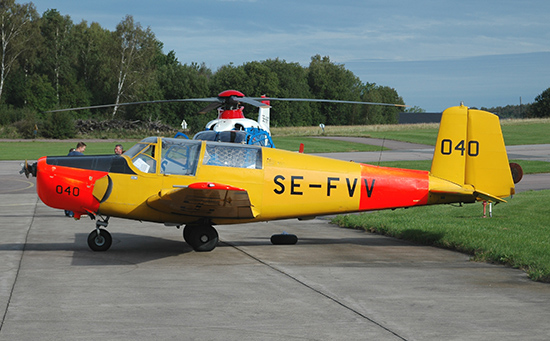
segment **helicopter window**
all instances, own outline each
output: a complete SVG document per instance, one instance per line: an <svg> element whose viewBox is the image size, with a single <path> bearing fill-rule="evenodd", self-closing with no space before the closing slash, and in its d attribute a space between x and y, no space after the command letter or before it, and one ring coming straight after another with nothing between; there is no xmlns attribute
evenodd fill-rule
<svg viewBox="0 0 550 341"><path fill-rule="evenodd" d="M198 133L192 138L195 140L213 141L217 141L217 133L214 131L203 131Z"/></svg>
<svg viewBox="0 0 550 341"><path fill-rule="evenodd" d="M206 147L203 163L207 165L230 167L254 169L262 169L262 155L261 148L243 145L219 144L207 144Z"/></svg>
<svg viewBox="0 0 550 341"><path fill-rule="evenodd" d="M200 152L201 143L197 141L181 140L164 138L162 142L162 149L161 172L162 174L195 175L197 164Z"/></svg>
<svg viewBox="0 0 550 341"><path fill-rule="evenodd" d="M218 133L218 138L220 142L241 143L245 143L246 139L246 133L242 131L223 131Z"/></svg>
<svg viewBox="0 0 550 341"><path fill-rule="evenodd" d="M224 131L220 132L210 131L203 131L196 134L193 139L196 140L200 140L221 142L240 143L245 144L246 142L247 133L243 131L230 130L232 131Z"/></svg>

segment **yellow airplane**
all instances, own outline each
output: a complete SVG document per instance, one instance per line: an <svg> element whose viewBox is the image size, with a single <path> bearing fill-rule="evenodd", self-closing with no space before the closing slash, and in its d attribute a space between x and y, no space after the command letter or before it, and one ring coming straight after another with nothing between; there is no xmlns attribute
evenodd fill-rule
<svg viewBox="0 0 550 341"><path fill-rule="evenodd" d="M105 251L111 246L112 238L106 228L110 217L116 217L162 223L176 226L185 225L183 234L186 242L196 251L212 251L218 243L218 234L213 225L232 224L293 218L311 218L316 216L436 204L459 203L471 203L477 201L504 202L503 198L516 193L498 117L485 111L470 109L462 105L443 111L431 171L424 171L390 168L337 160L258 146L157 137L146 138L120 156L41 157L36 164L24 166L24 171L37 177L37 192L42 201L50 207L72 211L77 220L84 214L97 219L95 230L88 236L88 244L93 251Z"/></svg>

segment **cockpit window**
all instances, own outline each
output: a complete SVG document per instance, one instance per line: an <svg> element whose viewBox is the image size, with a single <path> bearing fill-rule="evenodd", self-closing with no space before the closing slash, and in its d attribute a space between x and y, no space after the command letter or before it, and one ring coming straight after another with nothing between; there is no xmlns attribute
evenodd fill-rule
<svg viewBox="0 0 550 341"><path fill-rule="evenodd" d="M161 174L193 175L195 175L200 152L201 142L199 141L195 141L167 138L163 138L162 143L161 168Z"/></svg>
<svg viewBox="0 0 550 341"><path fill-rule="evenodd" d="M224 144L210 143L206 145L203 164L208 165L230 167L254 169L262 169L262 149L254 146L234 144Z"/></svg>
<svg viewBox="0 0 550 341"><path fill-rule="evenodd" d="M133 146L128 150L124 152L124 155L130 157L128 158L132 159L139 153L148 146L152 143L156 143L157 139L154 137L151 137L144 139L135 145Z"/></svg>
<svg viewBox="0 0 550 341"><path fill-rule="evenodd" d="M152 137L143 140L139 143L133 146L123 154L131 159L133 164L141 171L145 173L155 173L157 161L156 160L155 150L157 139L158 138Z"/></svg>

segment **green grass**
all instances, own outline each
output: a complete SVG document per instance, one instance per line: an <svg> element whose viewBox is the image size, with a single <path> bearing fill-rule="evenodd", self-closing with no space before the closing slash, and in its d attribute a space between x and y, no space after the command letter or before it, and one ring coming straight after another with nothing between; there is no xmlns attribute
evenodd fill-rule
<svg viewBox="0 0 550 341"><path fill-rule="evenodd" d="M549 119L535 119L531 120L516 120L502 121L502 129L505 142L506 145L516 145L539 144L546 144L550 143L550 121Z"/></svg>
<svg viewBox="0 0 550 341"><path fill-rule="evenodd" d="M402 125L383 125L361 126L329 126L325 127L324 134L319 127L297 127L275 128L272 129L273 136L343 136L350 136L382 138L407 142L431 145L435 145L438 129L438 124L404 124ZM550 134L546 133L550 130L550 119L527 119L525 120L502 120L501 123L504 139L507 145L545 144L550 144Z"/></svg>
<svg viewBox="0 0 550 341"><path fill-rule="evenodd" d="M308 137L288 136L283 137L274 137L273 140L276 148L294 151L298 151L299 149L300 143L304 143L304 153L310 153L344 152L369 151L379 151L381 148L377 146L368 145L360 143L332 140L328 140Z"/></svg>
<svg viewBox="0 0 550 341"><path fill-rule="evenodd" d="M421 244L432 245L462 252L472 255L472 260L494 262L525 270L530 278L537 281L550 282L550 212L550 190L519 193L506 203L493 206L493 218L482 218L482 203L471 204L460 207L445 205L422 207L392 211L381 211L352 215L344 215L334 218L333 222L341 226L361 229L411 241Z"/></svg>
<svg viewBox="0 0 550 341"><path fill-rule="evenodd" d="M423 170L429 171L431 167L431 160L416 160L414 161L386 161L380 162L379 166L410 169ZM520 164L525 174L550 173L550 162L539 161L523 160L509 160L512 162Z"/></svg>
<svg viewBox="0 0 550 341"><path fill-rule="evenodd" d="M75 147L76 142L39 140L34 141L12 142L0 142L0 160L35 160L42 156L50 156L67 155L70 148ZM328 140L290 136L286 137L275 138L274 142L277 148L294 151L298 151L301 142L305 144L305 153L339 152L346 151L378 151L381 147L357 143ZM112 154L115 144L122 142L100 142L83 140L87 145L85 154L89 155L100 154ZM122 141L123 145L127 149L138 141Z"/></svg>
<svg viewBox="0 0 550 341"><path fill-rule="evenodd" d="M423 128L425 129L411 130L405 130L401 131L397 130L393 131L377 132L373 132L369 135L374 138L384 138L386 139L414 143L430 145L435 145L438 129L436 128Z"/></svg>
<svg viewBox="0 0 550 341"><path fill-rule="evenodd" d="M77 142L57 141L35 140L36 141L12 142L0 142L0 160L36 160L40 157L45 156L54 156L67 155L70 148L74 148ZM85 153L86 155L109 154L114 154L114 146L118 143L122 143L126 149L131 146L136 142L91 142L83 140L87 145Z"/></svg>

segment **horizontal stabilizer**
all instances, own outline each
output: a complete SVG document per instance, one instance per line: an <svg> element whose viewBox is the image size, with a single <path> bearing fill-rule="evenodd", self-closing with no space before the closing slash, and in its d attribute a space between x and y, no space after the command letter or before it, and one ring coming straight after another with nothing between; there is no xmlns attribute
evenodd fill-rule
<svg viewBox="0 0 550 341"><path fill-rule="evenodd" d="M475 191L474 194L475 195L480 199L484 201L493 202L497 202L495 203L502 202L506 203L507 201L498 197L492 195L481 191Z"/></svg>

